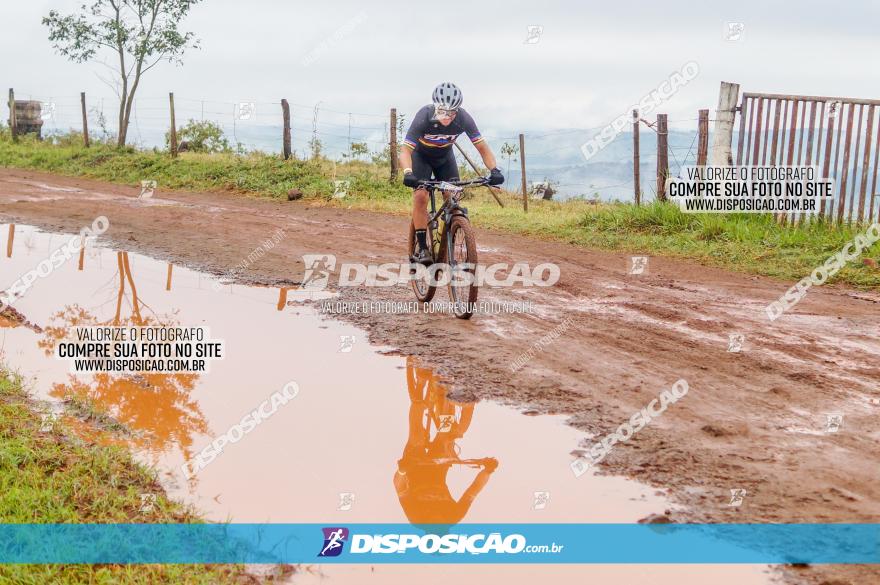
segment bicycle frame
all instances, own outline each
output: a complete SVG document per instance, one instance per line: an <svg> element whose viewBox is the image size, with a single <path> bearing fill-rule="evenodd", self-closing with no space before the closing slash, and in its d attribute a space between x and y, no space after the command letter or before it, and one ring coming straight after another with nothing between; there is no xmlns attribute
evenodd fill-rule
<svg viewBox="0 0 880 585"><path fill-rule="evenodd" d="M468 209L460 205L460 197L464 187L488 184L484 177L475 180L465 181L425 181L419 184L428 191L430 199L430 209L427 227L429 231L431 245L430 247L432 255L434 255L434 232L438 225L438 220L442 215L443 221L443 230L438 234L440 246L442 244L444 236L448 233L452 219L456 216L461 216L468 219ZM451 193L444 201L443 205L437 210L435 192L442 189L445 185L459 188ZM451 258L452 249L447 251L447 256ZM447 246L453 245L447 238Z"/></svg>
<svg viewBox="0 0 880 585"><path fill-rule="evenodd" d="M425 189L430 196L430 210L428 214L427 232L429 247L430 265L436 267L436 272L428 278L417 276L411 280L411 285L418 299L425 303L432 299L439 285L432 279L442 272L450 272L451 279L443 286L448 286L450 299L455 301L454 309L456 318L469 319L473 314L472 306L477 299L477 288L472 281L457 279L460 270L468 274L473 274L477 267L477 253L473 229L470 225L467 209L459 203L465 186L477 186L490 184L486 177L469 181L420 181L417 186L417 190ZM410 228L410 253L415 254L415 228L413 223ZM438 210L435 194L437 190L444 191L445 200ZM464 255L460 258L456 257L460 248ZM413 266L410 274L419 274ZM461 238L456 235L453 242L453 234L460 234Z"/></svg>

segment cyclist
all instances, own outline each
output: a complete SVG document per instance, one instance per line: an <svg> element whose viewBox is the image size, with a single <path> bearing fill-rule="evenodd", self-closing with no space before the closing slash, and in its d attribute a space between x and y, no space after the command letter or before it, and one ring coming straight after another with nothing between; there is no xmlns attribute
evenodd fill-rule
<svg viewBox="0 0 880 585"><path fill-rule="evenodd" d="M446 388L440 383L437 375L429 369L418 366L411 355L407 360L407 377L410 403L409 416L409 435L392 482L408 521L417 526L457 524L462 521L498 466L498 461L491 457L463 460L459 457L460 449L457 443L464 436L473 419L475 403L459 403L448 400ZM466 489L456 499L451 493L449 473L455 464L479 469Z"/></svg>
<svg viewBox="0 0 880 585"><path fill-rule="evenodd" d="M428 190L418 188L420 181L433 179L448 181L460 180L452 145L461 133L466 133L480 154L484 163L490 170L489 185L501 185L504 179L492 150L481 135L471 115L462 108L462 92L454 83L443 82L433 90L433 103L420 109L414 117L410 126L399 154L399 160L404 173L403 182L406 186L413 188L413 211L412 218L419 249L412 261L430 266L431 260L426 235L428 216L427 212Z"/></svg>

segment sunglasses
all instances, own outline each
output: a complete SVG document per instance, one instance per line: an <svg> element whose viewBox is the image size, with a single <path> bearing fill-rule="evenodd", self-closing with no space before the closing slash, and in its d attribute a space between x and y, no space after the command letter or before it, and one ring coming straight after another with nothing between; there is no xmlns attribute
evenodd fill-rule
<svg viewBox="0 0 880 585"><path fill-rule="evenodd" d="M454 118L457 114L457 110L448 109L442 108L435 108L435 117L440 118Z"/></svg>

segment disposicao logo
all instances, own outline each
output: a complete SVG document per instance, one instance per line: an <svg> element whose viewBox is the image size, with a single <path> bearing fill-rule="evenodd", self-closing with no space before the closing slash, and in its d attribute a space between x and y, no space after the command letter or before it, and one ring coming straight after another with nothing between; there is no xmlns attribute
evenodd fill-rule
<svg viewBox="0 0 880 585"><path fill-rule="evenodd" d="M322 528L324 539L322 548L317 557L337 557L342 553L345 541L349 538L349 529L342 527L334 527L326 528Z"/></svg>

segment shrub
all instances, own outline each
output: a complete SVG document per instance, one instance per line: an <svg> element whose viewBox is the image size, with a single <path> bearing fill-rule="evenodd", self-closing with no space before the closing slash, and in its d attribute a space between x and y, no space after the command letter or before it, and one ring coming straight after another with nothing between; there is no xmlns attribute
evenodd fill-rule
<svg viewBox="0 0 880 585"><path fill-rule="evenodd" d="M231 149L222 129L219 125L211 121L198 121L191 119L183 127L178 129L177 133L178 145L186 140L189 151L194 152L209 153L230 152ZM166 132L165 138L166 146L170 148L170 132Z"/></svg>

